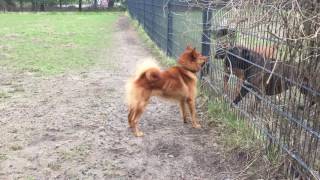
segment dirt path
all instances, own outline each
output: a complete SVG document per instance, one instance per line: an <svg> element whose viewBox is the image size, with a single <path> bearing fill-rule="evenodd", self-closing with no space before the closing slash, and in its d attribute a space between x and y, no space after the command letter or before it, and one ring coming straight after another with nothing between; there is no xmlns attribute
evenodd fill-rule
<svg viewBox="0 0 320 180"><path fill-rule="evenodd" d="M217 134L213 129L206 128L200 129L192 129L190 124L185 125L180 118L178 106L158 100L152 100L140 122L141 128L145 133L145 138L135 138L128 129L127 122L127 109L123 102L124 84L126 80L132 72L137 60L150 55L144 48L135 31L130 25L127 17L121 17L116 27L114 51L108 54L106 61L114 61L116 68L109 70L101 68L94 68L85 72L77 73L69 73L49 78L37 77L31 74L24 74L0 73L0 87L12 89L15 93L13 97L0 100L0 179L108 179L225 179L232 178L227 167L231 165L226 163L219 153L223 151L215 141Z"/></svg>

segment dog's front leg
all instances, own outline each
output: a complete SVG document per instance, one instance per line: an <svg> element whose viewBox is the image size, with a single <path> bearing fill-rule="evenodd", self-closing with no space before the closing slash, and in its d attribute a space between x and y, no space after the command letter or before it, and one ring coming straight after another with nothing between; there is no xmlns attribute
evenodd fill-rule
<svg viewBox="0 0 320 180"><path fill-rule="evenodd" d="M235 68L233 71L236 77L237 77L236 92L238 94L239 94L243 83L245 79L244 72L240 69Z"/></svg>
<svg viewBox="0 0 320 180"><path fill-rule="evenodd" d="M195 99L196 98L192 97L187 99L187 103L189 107L190 112L192 120L192 124L193 128L201 128L201 126L198 121L196 115L195 100Z"/></svg>
<svg viewBox="0 0 320 180"><path fill-rule="evenodd" d="M182 100L180 100L180 109L182 118L184 123L187 123L187 119L186 104L186 100L184 99Z"/></svg>
<svg viewBox="0 0 320 180"><path fill-rule="evenodd" d="M226 66L224 66L224 93L228 94L228 83L230 75L230 71L228 67Z"/></svg>

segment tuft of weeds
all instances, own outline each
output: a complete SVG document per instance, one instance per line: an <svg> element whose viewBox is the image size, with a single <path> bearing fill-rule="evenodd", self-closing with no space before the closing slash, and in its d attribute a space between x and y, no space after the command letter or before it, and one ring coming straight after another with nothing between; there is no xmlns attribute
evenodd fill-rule
<svg viewBox="0 0 320 180"><path fill-rule="evenodd" d="M56 171L60 170L61 168L61 164L60 164L57 162L50 162L49 164L48 162L48 167L53 170Z"/></svg>
<svg viewBox="0 0 320 180"><path fill-rule="evenodd" d="M15 144L16 145L12 145L10 148L11 150L16 151L23 149L22 148L22 146L21 145Z"/></svg>
<svg viewBox="0 0 320 180"><path fill-rule="evenodd" d="M1 154L0 152L0 161L3 161L8 159L7 155L5 154Z"/></svg>
<svg viewBox="0 0 320 180"><path fill-rule="evenodd" d="M25 180L36 180L36 178L32 176L29 176L25 177Z"/></svg>
<svg viewBox="0 0 320 180"><path fill-rule="evenodd" d="M90 146L88 145L83 144L76 146L70 149L60 151L59 153L62 159L67 160L73 160L78 159L83 160L89 155L90 151Z"/></svg>
<svg viewBox="0 0 320 180"><path fill-rule="evenodd" d="M10 96L7 92L1 91L0 92L0 99L5 99L10 97Z"/></svg>
<svg viewBox="0 0 320 180"><path fill-rule="evenodd" d="M22 85L17 85L13 86L14 88L14 92L24 92L25 90Z"/></svg>
<svg viewBox="0 0 320 180"><path fill-rule="evenodd" d="M267 157L271 164L276 165L277 165L279 161L280 161L282 157L281 156L281 152L279 152L279 147L273 144L271 144L267 146L267 152L266 150L267 154L266 153Z"/></svg>

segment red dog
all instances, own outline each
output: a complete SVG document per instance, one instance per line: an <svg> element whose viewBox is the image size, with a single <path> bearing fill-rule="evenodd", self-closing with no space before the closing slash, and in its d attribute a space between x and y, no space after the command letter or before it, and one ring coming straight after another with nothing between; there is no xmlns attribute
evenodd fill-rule
<svg viewBox="0 0 320 180"><path fill-rule="evenodd" d="M196 72L200 71L203 64L207 61L207 57L203 56L193 48L188 46L179 58L178 63L179 65L170 68L162 72L155 62L145 62L139 66L138 70L134 78L131 79L127 84L127 101L129 108L128 120L129 126L132 129L135 136L143 136L143 132L138 129L137 123L145 108L151 96L157 96L173 100L179 103L183 120L185 124L187 122L186 105L188 105L191 114L192 122L192 126L195 128L201 128L196 116L195 100L196 96L196 85L197 81Z"/></svg>

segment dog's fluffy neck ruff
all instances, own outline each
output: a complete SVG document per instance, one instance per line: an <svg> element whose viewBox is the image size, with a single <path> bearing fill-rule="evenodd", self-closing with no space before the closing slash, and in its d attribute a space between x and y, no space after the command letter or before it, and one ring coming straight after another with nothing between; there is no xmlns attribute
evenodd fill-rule
<svg viewBox="0 0 320 180"><path fill-rule="evenodd" d="M181 67L186 70L195 74L198 72L195 70L193 70L181 65L178 65Z"/></svg>

